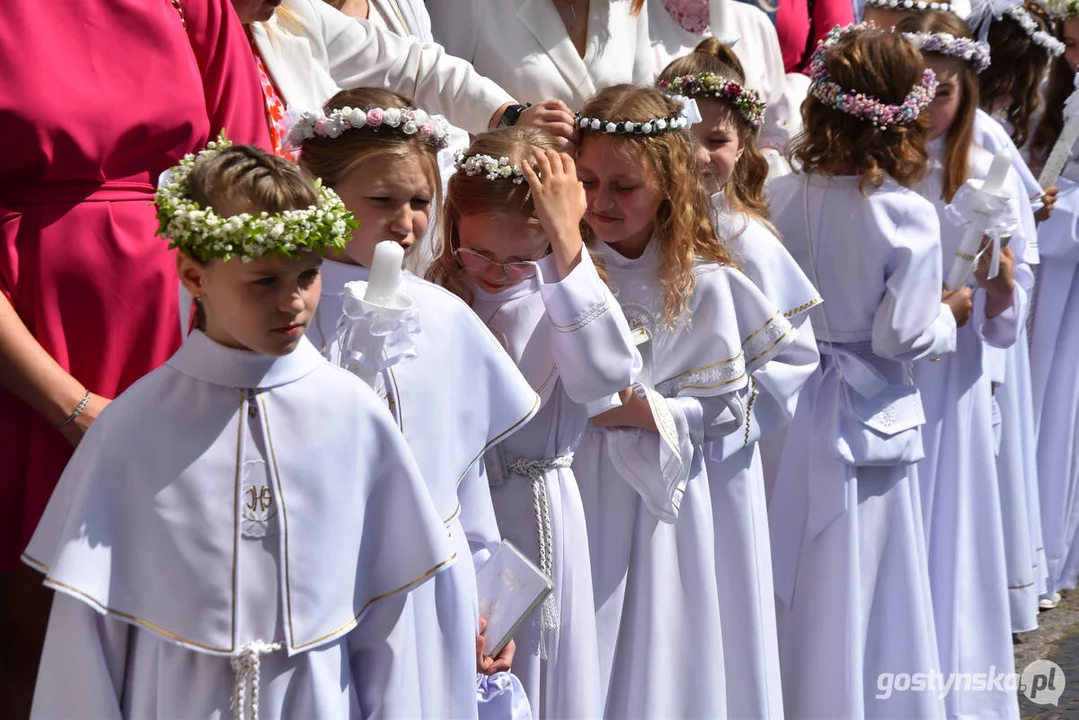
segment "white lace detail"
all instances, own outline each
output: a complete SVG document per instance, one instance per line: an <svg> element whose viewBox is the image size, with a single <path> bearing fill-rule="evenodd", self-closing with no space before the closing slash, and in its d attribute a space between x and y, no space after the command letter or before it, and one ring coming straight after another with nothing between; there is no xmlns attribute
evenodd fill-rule
<svg viewBox="0 0 1079 720"><path fill-rule="evenodd" d="M760 328L746 338L742 344L746 365L752 369L754 364L775 347L779 342L790 334L793 329L792 325L782 314L777 312Z"/></svg>
<svg viewBox="0 0 1079 720"><path fill-rule="evenodd" d="M238 654L230 658L230 664L235 673L235 682L233 702L233 712L235 720L259 720L260 670L261 656L282 649L281 643L268 644L261 641L252 641L240 647Z"/></svg>
<svg viewBox="0 0 1079 720"><path fill-rule="evenodd" d="M746 377L746 365L744 356L740 352L736 357L699 368L691 370L657 384L656 389L660 394L666 397L673 397L683 390L688 389L702 390L713 389L739 381Z"/></svg>
<svg viewBox="0 0 1079 720"><path fill-rule="evenodd" d="M601 315L607 312L609 305L606 299L603 302L578 315L572 322L566 325L560 325L552 321L552 325L557 331L566 333L576 331L585 326Z"/></svg>
<svg viewBox="0 0 1079 720"><path fill-rule="evenodd" d="M635 330L642 329L647 332L648 337L655 337L657 324L652 313L642 306L631 304L624 304L622 308L623 313L626 318L631 330Z"/></svg>

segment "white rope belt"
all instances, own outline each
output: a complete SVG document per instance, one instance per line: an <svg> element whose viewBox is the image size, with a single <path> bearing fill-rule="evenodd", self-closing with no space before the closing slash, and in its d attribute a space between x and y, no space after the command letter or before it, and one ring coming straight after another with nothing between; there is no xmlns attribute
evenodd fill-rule
<svg viewBox="0 0 1079 720"><path fill-rule="evenodd" d="M520 458L508 464L507 469L512 473L529 479L532 487L533 503L539 547L539 564L542 571L553 580L553 542L549 500L544 479L547 472L554 469L571 467L573 460L573 452L552 458L540 460ZM547 659L547 632L558 628L559 621L553 592L544 601L541 613L542 621L540 636L540 654L543 659Z"/></svg>
<svg viewBox="0 0 1079 720"><path fill-rule="evenodd" d="M238 720L259 720L260 666L261 656L282 649L281 643L270 644L259 641L253 641L240 647L239 653L230 659L230 664L235 673L235 682L233 704L234 717ZM248 696L248 687L251 688Z"/></svg>

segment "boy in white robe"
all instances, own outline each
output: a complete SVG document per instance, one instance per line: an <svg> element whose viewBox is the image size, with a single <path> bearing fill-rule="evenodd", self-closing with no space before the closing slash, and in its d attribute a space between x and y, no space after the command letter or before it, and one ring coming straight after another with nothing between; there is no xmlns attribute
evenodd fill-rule
<svg viewBox="0 0 1079 720"><path fill-rule="evenodd" d="M390 686L382 669L398 648L390 634L404 606L405 593L453 563L454 553L409 452L384 407L366 385L323 359L302 335L318 304L320 252L345 244L352 219L332 191L317 188L296 166L256 149L219 142L177 167L157 195L163 234L179 249L180 278L200 303L200 326L166 365L139 381L110 405L76 451L24 556L57 592L35 694L34 717L154 718L285 717L353 718L379 715L388 696L409 694L410 688Z"/></svg>

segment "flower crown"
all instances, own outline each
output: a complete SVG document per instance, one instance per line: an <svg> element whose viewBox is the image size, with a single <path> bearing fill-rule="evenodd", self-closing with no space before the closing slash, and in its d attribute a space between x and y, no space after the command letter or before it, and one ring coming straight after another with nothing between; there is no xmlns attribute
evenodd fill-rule
<svg viewBox="0 0 1079 720"><path fill-rule="evenodd" d="M321 110L291 113L288 139L291 146L299 148L305 140L317 136L322 137L337 138L347 130L367 128L377 132L385 128L406 136L417 136L438 151L448 146L449 130L447 123L441 118L431 116L423 110L395 108L371 108L367 110L345 107L326 113Z"/></svg>
<svg viewBox="0 0 1079 720"><path fill-rule="evenodd" d="M845 35L852 31L873 28L873 24L859 24L842 28L838 25L820 42L811 59L808 70L811 80L810 94L826 105L870 123L879 128L909 124L915 121L928 106L935 95L937 83L933 70L925 69L920 83L911 90L900 104L889 104L867 94L845 89L829 78L825 62L825 54Z"/></svg>
<svg viewBox="0 0 1079 720"><path fill-rule="evenodd" d="M937 11L952 12L952 5L950 0L865 0L864 6L892 10L901 11L910 10L918 12Z"/></svg>
<svg viewBox="0 0 1079 720"><path fill-rule="evenodd" d="M461 151L455 158L455 168L469 176L484 174L487 180L495 180L512 179L513 184L521 184L525 182L524 173L520 165L511 163L507 157L495 158L489 155L481 154L468 155Z"/></svg>
<svg viewBox="0 0 1079 720"><path fill-rule="evenodd" d="M598 118L583 117L580 113L576 113L576 122L579 129L609 134L642 135L659 134L679 131L689 127L691 121L681 112L676 112L667 116L648 120L643 122L622 121L614 122Z"/></svg>
<svg viewBox="0 0 1079 720"><path fill-rule="evenodd" d="M1047 11L1049 16L1057 20L1064 20L1074 17L1079 16L1079 0L1050 0L1047 6Z"/></svg>
<svg viewBox="0 0 1079 720"><path fill-rule="evenodd" d="M329 248L343 249L351 238L351 232L358 224L334 191L315 181L320 203L303 210L289 210L278 213L240 214L226 218L221 216L211 207L202 208L188 196L189 178L197 164L215 156L233 144L222 135L197 154L186 154L179 164L164 175L155 196L159 226L156 234L169 239L169 249L177 248L194 257L204 260L215 258L223 260L238 257L245 261L272 254L293 255L302 251L322 252Z"/></svg>
<svg viewBox="0 0 1079 720"><path fill-rule="evenodd" d="M964 60L972 66L977 75L990 66L990 50L988 44L968 38L958 38L949 33L915 32L917 33L902 33L903 37L915 47L925 53L933 53L953 58Z"/></svg>
<svg viewBox="0 0 1079 720"><path fill-rule="evenodd" d="M970 27L978 30L979 40L987 41L990 28L994 19L999 20L1006 16L1017 22L1033 43L1044 48L1052 59L1064 53L1065 48L1062 42L1053 35L1040 29L1036 21L1025 8L1022 0L977 0L967 22Z"/></svg>
<svg viewBox="0 0 1079 720"><path fill-rule="evenodd" d="M759 92L735 82L724 76L707 72L702 72L692 75L679 76L669 81L660 81L659 88L671 94L682 96L708 96L725 100L733 104L741 116L755 131L759 131L763 124L767 105L763 100Z"/></svg>

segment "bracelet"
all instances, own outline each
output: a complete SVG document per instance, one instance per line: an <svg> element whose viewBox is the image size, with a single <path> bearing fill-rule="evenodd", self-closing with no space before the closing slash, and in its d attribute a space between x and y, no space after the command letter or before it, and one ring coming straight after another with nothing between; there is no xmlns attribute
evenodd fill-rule
<svg viewBox="0 0 1079 720"><path fill-rule="evenodd" d="M58 424L54 424L54 429L61 429L74 421L85 409L90 399L91 394L88 389L84 397L72 413L65 420Z"/></svg>

